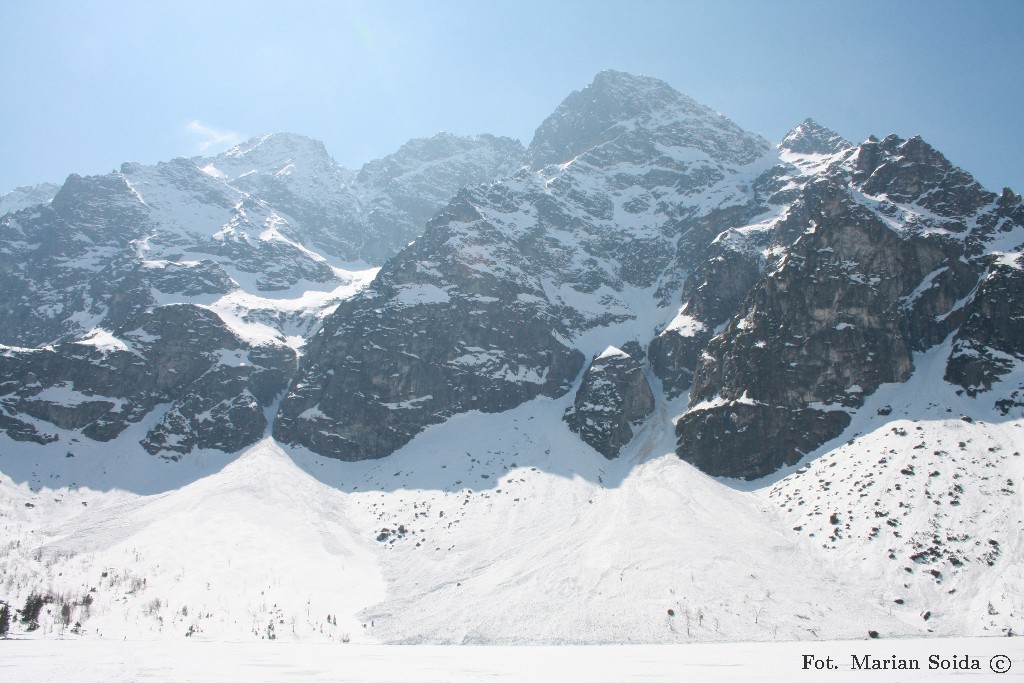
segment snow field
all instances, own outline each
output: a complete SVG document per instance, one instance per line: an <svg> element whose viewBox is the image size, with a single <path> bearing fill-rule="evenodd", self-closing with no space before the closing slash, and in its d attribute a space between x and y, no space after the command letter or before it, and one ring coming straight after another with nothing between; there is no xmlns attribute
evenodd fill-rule
<svg viewBox="0 0 1024 683"><path fill-rule="evenodd" d="M341 683L474 683L485 681L536 683L572 681L595 683L703 681L782 682L829 680L842 683L866 681L963 681L998 683L1019 679L1024 665L1024 645L1019 638L936 638L897 640L695 644L685 645L522 647L492 646L473 647L333 645L328 644L135 641L28 641L4 643L5 659L0 668L10 679L31 683L70 679L83 683L144 680L158 682L278 681L295 679ZM887 660L892 656L918 662L921 669L897 672L852 670L852 655ZM977 662L980 670L928 669L933 655L941 661ZM808 655L825 664L830 658L837 669L826 671L803 666ZM1011 668L1007 675L995 673L990 667L1006 664L1008 658Z"/></svg>
<svg viewBox="0 0 1024 683"><path fill-rule="evenodd" d="M673 456L668 406L663 406L617 461L607 461L579 441L560 420L569 399L538 399L502 415L464 414L430 428L387 460L343 463L284 448L268 438L237 456L199 454L189 463L160 463L136 450L96 471L99 444L82 444L74 458L8 450L0 460L5 535L12 540L0 558L5 598L19 608L32 591L54 594L74 603L71 623L61 629L56 603L47 605L38 630L23 635L51 637L76 630L87 638L260 639L405 643L563 644L816 639L862 636L875 629L887 637L927 633L925 623L906 623L876 599L883 589L845 568L818 561L805 539L777 522L770 502L707 477Z"/></svg>

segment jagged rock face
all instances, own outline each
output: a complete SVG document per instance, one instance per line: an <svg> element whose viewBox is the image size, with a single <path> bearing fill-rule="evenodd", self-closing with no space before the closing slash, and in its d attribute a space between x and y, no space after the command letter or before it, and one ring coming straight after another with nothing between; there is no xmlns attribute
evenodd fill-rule
<svg viewBox="0 0 1024 683"><path fill-rule="evenodd" d="M902 335L896 310L901 296L933 269L942 255L923 249L921 254L835 186L814 187L818 207L815 225L792 245L786 259L754 288L722 334L711 341L700 358L691 389L691 409L678 425L679 455L712 473L753 478L798 460L804 454L798 445L819 444L839 434L850 419L842 412L826 417L826 411L806 409L808 403L858 405L865 392L872 392L883 382L902 381L912 372L911 352ZM765 459L760 468L738 468L733 456L743 451L747 465L759 451ZM751 437L747 434L793 434L793 439L767 439L759 445L747 442ZM720 416L742 415L740 422ZM745 403L737 414L736 402Z"/></svg>
<svg viewBox="0 0 1024 683"><path fill-rule="evenodd" d="M285 221L262 204L202 172L185 159L149 166L125 163L120 172L86 178L71 176L50 204L0 217L0 233L5 239L0 306L11 322L0 334L0 343L29 347L79 338L94 328L116 329L132 316L154 305L205 295L226 295L243 288L256 295L295 286L332 288L338 286L338 277L322 259L280 235Z"/></svg>
<svg viewBox="0 0 1024 683"><path fill-rule="evenodd" d="M737 399L751 382L764 385L755 397L785 403L821 401L855 405L860 399L846 390L856 383L865 391L873 391L881 382L903 380L912 368L909 348L902 336L897 310L901 299L948 257L939 245L927 240L905 241L839 187L824 183L807 190L807 200L815 204L811 226L792 244L782 263L768 273L743 303L723 335L709 345L694 380L691 398L695 401L710 400L725 388L725 399ZM777 372L785 373L793 362L807 376L780 384L771 380ZM723 374L768 372L769 376L731 384L723 379ZM741 367L728 365L740 347L744 356L765 354L762 359L745 361ZM864 355L844 359L844 353ZM735 351L726 351L726 346L739 345ZM768 361L777 367L769 371Z"/></svg>
<svg viewBox="0 0 1024 683"><path fill-rule="evenodd" d="M383 457L427 426L466 410L504 410L536 396L558 396L568 391L585 362L577 345L592 329L618 327L628 339L639 328L645 338L678 294L687 266L697 256L680 247L681 238L707 215L707 191L749 213L751 185L768 143L653 80L608 73L595 79L586 96L572 95L540 128L532 146L534 165L543 165L562 134L571 133L558 120L593 119L586 130L590 138L573 137L571 162L523 170L500 183L463 190L429 225L423 236L383 267L376 281L361 295L339 307L308 345L299 376L281 406L274 434L285 442L307 446L319 453L349 459ZM652 89L663 94L649 101L643 99ZM699 138L703 147L689 147Z"/></svg>
<svg viewBox="0 0 1024 683"><path fill-rule="evenodd" d="M649 353L653 372L662 380L664 389L669 398L675 398L690 387L694 370L703 350L718 328L732 316L749 291L762 275L762 257L745 236L729 229L721 233L712 244L707 256L696 268L688 279L685 289L690 292L680 312L650 344Z"/></svg>
<svg viewBox="0 0 1024 683"><path fill-rule="evenodd" d="M450 242L466 234L480 240L495 237L496 225L485 223L465 193L428 227L428 233L387 265L366 290L338 307L308 345L299 376L282 403L275 425L275 437L287 443L302 444L319 453L348 460L383 457L403 445L424 428L454 414L471 410L497 413L540 395L557 396L567 392L583 364L583 356L567 343L568 328L549 311L541 289L488 267L495 262L464 251ZM464 232L461 220L471 221L472 230Z"/></svg>
<svg viewBox="0 0 1024 683"><path fill-rule="evenodd" d="M110 176L85 178L72 175L50 205L41 205L4 216L0 220L0 309L5 321L0 337L0 343L31 346L48 343L67 334L75 325L68 318L75 314L88 314L98 296L108 293L108 283L124 277L124 265L115 256L127 243L141 235L147 211L136 201L124 179Z"/></svg>
<svg viewBox="0 0 1024 683"><path fill-rule="evenodd" d="M914 203L944 219L943 228L951 232L963 232L968 229L960 220L975 214L994 199L993 195L982 188L969 174L953 165L919 137L903 140L893 134L878 142L867 142L859 148L853 179L866 194L877 196L884 194L892 201L898 203Z"/></svg>
<svg viewBox="0 0 1024 683"><path fill-rule="evenodd" d="M291 239L306 244L315 251L353 261L359 258L360 238L351 231L351 224L358 224L362 211L357 197L350 187L354 174L336 163L321 143L303 136L285 133L277 133L252 139L215 157L193 159L194 164L208 174L264 202L287 220L291 228L284 232Z"/></svg>
<svg viewBox="0 0 1024 683"><path fill-rule="evenodd" d="M257 441L267 429L263 410L284 387L296 364L293 350L274 345L254 346L238 338L212 312L190 305L168 305L140 314L115 334L105 333L43 349L5 349L0 356L0 408L3 412L2 426L15 440L54 441L60 436L54 427L106 442L152 413L160 415L141 443L150 453L170 456L189 452L196 447L234 451Z"/></svg>
<svg viewBox="0 0 1024 683"><path fill-rule="evenodd" d="M729 322L750 290L763 277L768 261L777 260L800 233L809 218L803 215L799 200L806 185L819 177L823 157L839 164L853 146L837 134L808 119L790 133L779 147L784 153L776 164L759 173L750 184L749 199L745 202L716 207L695 221L679 241L677 261L689 264L689 274L684 284L681 309L652 341L649 348L652 371L661 379L668 398L676 398L690 387L694 371L705 346Z"/></svg>
<svg viewBox="0 0 1024 683"><path fill-rule="evenodd" d="M629 354L615 347L609 347L599 356L592 360L584 375L571 408L567 410L564 419L572 431L578 433L583 441L609 459L617 457L621 449L632 440L635 428L641 425L655 408L654 398L648 382L639 363Z"/></svg>
<svg viewBox="0 0 1024 683"><path fill-rule="evenodd" d="M964 388L970 397L991 390L994 383L1024 362L1024 255L1008 254L995 259L970 302L965 307L965 318L956 335L947 363L945 379ZM1002 408L1004 415L1009 406L1005 404Z"/></svg>
<svg viewBox="0 0 1024 683"><path fill-rule="evenodd" d="M306 283L312 286L333 284L336 280L334 273L324 260L310 253L301 243L288 239L287 234L297 230L265 203L251 196L247 196L202 172L191 161L179 159L153 167L126 163L121 172L151 212L151 230L143 244L136 245L143 260L141 265L149 271L185 266L198 275L220 271L214 278L223 282L228 270L240 271L237 280L252 280L254 284L241 287L255 293L276 292ZM219 288L214 293L223 294L241 285L230 285L227 290ZM160 290L166 294L180 294L184 292L173 290ZM210 281L197 287L209 290Z"/></svg>
<svg viewBox="0 0 1024 683"><path fill-rule="evenodd" d="M801 409L735 401L719 409L697 410L690 412L677 423L676 433L680 446L677 452L680 457L710 475L734 478L755 479L770 473L782 466L794 464L824 441L841 433L849 423L850 417L844 412Z"/></svg>
<svg viewBox="0 0 1024 683"><path fill-rule="evenodd" d="M385 304L378 314L360 310L361 299L339 306L339 326L326 325L313 353L303 361L303 371L283 402L275 424L275 437L284 442L305 445L318 453L347 460L382 457L399 448L428 425L438 423L450 415L471 410L501 412L539 395L556 396L566 393L584 361L578 352L561 344L545 316L539 316L526 305L518 309L514 295L497 306L451 299L447 305L411 302L411 308L399 309L404 303ZM404 289L410 297L437 292L411 285ZM383 329L389 330L387 348L375 344Z"/></svg>
<svg viewBox="0 0 1024 683"><path fill-rule="evenodd" d="M689 409L677 424L678 454L711 474L754 479L800 459L806 453L841 433L850 420L845 408L855 408L882 383L904 381L913 369L911 350L937 344L963 320L962 301L976 284L981 265L968 257L990 242L1013 221L1013 201L1000 202L917 138L906 142L892 136L837 155L837 160L820 178L806 185L799 198L776 227L776 239L798 235L751 290L723 330L703 348L694 376ZM686 319L689 329L700 328L700 320Z"/></svg>

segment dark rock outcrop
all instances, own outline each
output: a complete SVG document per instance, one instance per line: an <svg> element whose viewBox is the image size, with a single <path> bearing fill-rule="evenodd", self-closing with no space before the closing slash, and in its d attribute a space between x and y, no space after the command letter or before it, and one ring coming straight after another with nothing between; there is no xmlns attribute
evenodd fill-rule
<svg viewBox="0 0 1024 683"><path fill-rule="evenodd" d="M857 406L882 383L905 381L913 367L906 312L921 283L962 256L960 243L940 235L895 231L871 206L860 203L848 188L834 180L821 180L807 187L800 202L807 224L780 262L753 288L721 335L711 340L700 356L690 396L691 409L678 423L679 455L713 474L756 478L799 459L806 452L838 435L850 420L842 408ZM774 434L772 439L751 440L750 434ZM941 302L953 305L948 295Z"/></svg>
<svg viewBox="0 0 1024 683"><path fill-rule="evenodd" d="M968 395L973 396L992 389L994 383L1024 362L1024 255L1009 254L995 258L972 299L964 308L964 321L957 331L947 363L945 379L964 388Z"/></svg>
<svg viewBox="0 0 1024 683"><path fill-rule="evenodd" d="M831 160L823 167L794 158L794 163L812 174L772 230L765 273L705 346L697 348L711 321L697 317L699 299L688 300L674 326L689 331L689 338L666 331L651 345L652 364L672 392L685 388L688 363L696 358L688 411L677 424L678 455L712 474L755 479L796 460L842 432L850 420L848 413L883 383L904 381L913 369L912 351L931 348L959 329L946 377L976 392L1010 369L1006 351L991 349L1014 346L1009 340L1016 332L1011 290L1018 286L1013 267L990 270L991 286L1005 302L993 309L985 282L967 306L962 305L977 285L993 244L1019 244L1022 221L1019 197L1008 192L997 198L919 138L872 140L850 149L828 131L806 121L780 145L785 150ZM770 189L787 176L772 171L761 185Z"/></svg>
<svg viewBox="0 0 1024 683"><path fill-rule="evenodd" d="M676 318L651 341L649 352L653 372L662 380L664 389L669 398L674 398L689 388L701 353L718 328L733 315L750 290L761 277L762 267L760 251L743 236L735 231L728 230L721 233L712 244L705 259L698 264L685 287L690 293Z"/></svg>
<svg viewBox="0 0 1024 683"><path fill-rule="evenodd" d="M824 441L841 433L849 423L849 416L844 412L774 406L756 402L742 400L706 409L698 406L677 423L676 434L680 444L679 456L710 475L736 478L755 479L786 465L794 464Z"/></svg>
<svg viewBox="0 0 1024 683"><path fill-rule="evenodd" d="M287 347L249 344L230 331L215 314L193 305L172 305L141 313L114 334L100 331L87 339L38 350L6 348L0 356L0 410L4 419L0 425L13 439L56 440L60 435L53 428L75 432L94 440L109 441L156 410L160 416L141 442L148 452L170 457L186 453L198 447L234 451L257 441L266 431L265 409L283 389L295 366L295 353Z"/></svg>
<svg viewBox="0 0 1024 683"><path fill-rule="evenodd" d="M584 363L583 355L566 342L569 330L550 310L533 286L488 268L488 262L464 261L465 252L445 252L450 238L463 227L459 220L472 220L474 239L495 238L494 247L513 248L499 243L496 227L483 221L465 194L432 223L426 235L388 264L367 289L339 306L308 345L299 374L281 405L273 435L283 442L304 445L321 454L348 460L384 457L397 449L426 427L465 411L501 412L538 396L559 396L568 391Z"/></svg>
<svg viewBox="0 0 1024 683"><path fill-rule="evenodd" d="M115 175L88 177L71 175L49 205L38 206L0 217L0 314L5 322L0 332L0 343L28 347L41 346L82 330L73 319L98 314L105 301L112 296L133 265L118 257L128 244L144 235L149 212L135 197L124 179Z"/></svg>
<svg viewBox="0 0 1024 683"><path fill-rule="evenodd" d="M592 360L584 375L571 408L567 410L564 419L572 431L578 433L583 441L609 459L617 457L621 449L632 440L635 428L639 427L654 410L654 398L647 380L639 363L629 353L614 347L610 347Z"/></svg>

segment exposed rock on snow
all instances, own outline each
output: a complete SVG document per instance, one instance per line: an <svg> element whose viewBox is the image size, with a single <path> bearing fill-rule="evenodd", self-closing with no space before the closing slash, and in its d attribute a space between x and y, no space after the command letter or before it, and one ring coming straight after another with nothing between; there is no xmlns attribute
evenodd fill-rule
<svg viewBox="0 0 1024 683"><path fill-rule="evenodd" d="M989 193L918 138L905 141L891 136L839 154L825 175L807 184L776 231L797 236L767 269L722 330L703 348L693 376L689 411L678 423L679 455L712 474L754 479L799 460L809 451L840 434L849 422L848 410L858 406L883 383L904 381L913 369L912 349L925 349L943 340L965 318L964 304L984 267L984 249L998 237L992 228L1021 237L1013 203ZM684 343L670 336L682 359ZM733 404L743 396L752 400L739 407Z"/></svg>
<svg viewBox="0 0 1024 683"><path fill-rule="evenodd" d="M582 440L609 459L617 457L621 449L632 440L635 428L642 424L655 409L655 401L647 380L639 363L629 354L615 347L609 347L603 353L592 360L584 375L572 407L566 411L564 418L571 429L579 434Z"/></svg>
<svg viewBox="0 0 1024 683"><path fill-rule="evenodd" d="M54 197L0 218L0 313L6 318L0 342L14 347L4 352L12 378L32 371L43 388L73 386L98 400L60 406L23 397L24 389L9 381L0 426L16 438L51 440L59 437L48 425L72 429L89 438L107 439L159 408L165 411L143 442L149 452L178 456L197 447L235 451L263 435L267 423L263 411L292 373L294 350L337 304L365 284L375 271L342 269L343 261L379 262L394 254L422 231L426 218L462 186L510 173L523 162L523 146L507 138L440 136L410 142L396 153L353 174L335 163L320 143L298 135L276 134L255 138L217 157L147 165L127 163L109 176L70 176ZM150 354L184 332L197 334L174 353L176 366L170 370ZM101 330L114 352L85 357L79 342L93 342ZM212 362L218 348L250 359L229 369ZM154 325L161 329L143 335L152 345L130 335ZM126 371L123 383L99 376ZM166 371L176 373L172 383L154 379ZM145 370L128 370L141 360ZM253 370L266 365L271 375Z"/></svg>
<svg viewBox="0 0 1024 683"><path fill-rule="evenodd" d="M1012 254L994 260L974 295L964 308L964 321L957 332L948 360L945 377L949 381L962 387L972 396L991 389L994 383L1024 363L1024 255ZM1005 415L1010 406L1004 404L998 408Z"/></svg>
<svg viewBox="0 0 1024 683"><path fill-rule="evenodd" d="M233 334L213 312L191 305L167 305L139 314L114 333L98 329L84 339L37 350L5 349L0 356L1 415L10 438L42 443L59 439L54 427L94 440L109 441L148 416L153 423L141 442L149 453L176 457L197 447L236 451L261 439L267 426L264 411L285 385L295 366L295 353L280 345L253 345Z"/></svg>

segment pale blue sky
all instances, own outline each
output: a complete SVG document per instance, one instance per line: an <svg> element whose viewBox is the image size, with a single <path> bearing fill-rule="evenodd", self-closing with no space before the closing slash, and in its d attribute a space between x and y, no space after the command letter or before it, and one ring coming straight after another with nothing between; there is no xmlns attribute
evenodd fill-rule
<svg viewBox="0 0 1024 683"><path fill-rule="evenodd" d="M584 87L598 70L612 68L654 76L774 141L808 115L857 143L871 134L921 135L994 191L1006 185L1024 191L1024 77L1024 3L1018 0L833 2L784 0L584 2L527 1L341 2L152 2L0 0L0 191L43 181L62 181L69 172L106 173L126 160L146 162L221 151L235 140L282 129L321 139L338 162L352 167L395 150L405 140L443 130L463 134L487 132L513 136L528 144L535 128L570 91Z"/></svg>

